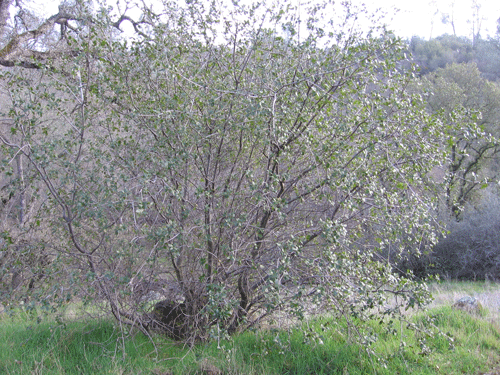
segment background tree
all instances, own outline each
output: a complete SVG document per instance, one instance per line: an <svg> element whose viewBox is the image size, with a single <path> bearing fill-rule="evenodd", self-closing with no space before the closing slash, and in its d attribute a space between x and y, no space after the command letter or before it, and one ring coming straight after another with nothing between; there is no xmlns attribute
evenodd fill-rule
<svg viewBox="0 0 500 375"><path fill-rule="evenodd" d="M453 64L426 76L422 80L424 89L430 92L427 102L431 110L436 113L443 111L449 120L448 125L444 129L448 136L448 144L450 152L450 158L446 175L446 205L455 218L459 218L466 202L472 203L481 188L498 180L498 155L500 151L498 140L500 117L500 88L482 77L475 63L468 64ZM457 110L470 118L457 117Z"/></svg>
<svg viewBox="0 0 500 375"><path fill-rule="evenodd" d="M476 62L477 66L483 77L489 80L494 82L498 82L500 78L500 69L498 66L498 62L500 59L500 48L498 47L498 43L494 38L490 38L487 40L479 39L476 44L474 61Z"/></svg>
<svg viewBox="0 0 500 375"><path fill-rule="evenodd" d="M59 70L63 61L77 57L82 52L78 43L87 36L90 29L98 19L93 16L92 3L83 1L61 3L57 13L45 19L40 19L29 7L29 2L10 2L6 1L2 3L4 27L2 31L0 46L0 65L11 68L2 72L1 89L0 111L3 115L0 121L2 138L6 140L4 135L8 134L10 145L23 149L30 146L25 142L36 134L26 121L18 131L14 125L15 119L27 119L32 111L38 111L45 103L42 98L51 94L48 88L44 69L53 69L63 75L67 73ZM22 153L17 153L11 157L4 155L0 183L0 212L2 216L0 231L5 238L1 260L2 270L0 277L5 295L4 302L16 298L10 294L22 289L25 294L27 286L29 295L46 283L50 273L47 264L58 258L58 254L50 250L52 246L45 221L39 216L48 199L46 186L36 181L37 171ZM101 32L112 37L117 37L117 31L125 21L131 23L136 29L147 21L136 22L125 14L118 14L118 19L106 28L100 28ZM34 98L39 85L44 91L39 98ZM72 99L75 92L70 91L62 103ZM43 117L43 122L51 122L47 117Z"/></svg>
<svg viewBox="0 0 500 375"><path fill-rule="evenodd" d="M473 61L474 57L474 49L471 41L466 38L447 35L443 35L432 39L428 41L418 37L413 37L409 44L409 51L411 52L414 62L419 66L421 75L427 74L441 68L445 68L447 64L460 63L467 63Z"/></svg>

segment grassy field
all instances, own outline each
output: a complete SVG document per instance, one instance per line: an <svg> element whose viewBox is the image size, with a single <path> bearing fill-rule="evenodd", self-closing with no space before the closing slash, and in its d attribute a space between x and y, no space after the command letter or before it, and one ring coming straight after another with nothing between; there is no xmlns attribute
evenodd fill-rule
<svg viewBox="0 0 500 375"><path fill-rule="evenodd" d="M60 319L47 316L41 320L23 312L13 316L3 314L0 319L0 374L153 374L157 375L178 374L489 374L500 374L500 339L498 299L500 286L492 283L446 283L430 285L437 299L429 311L411 315L411 322L422 328L429 328L429 317L432 324L454 340L449 340L443 335L428 337L420 331L409 331L404 324L396 335L385 332L376 321L371 325L380 338L371 348L378 355L369 355L363 347L354 345L336 329L324 330L327 325L340 324L324 317L307 322L311 337L306 338L298 331L262 330L238 335L230 342L203 344L189 348L162 338L154 344L140 333L120 331L110 320L89 321ZM454 300L464 295L470 295L479 299L484 308L482 316L473 316L450 308ZM401 349L401 337L405 338L407 350Z"/></svg>

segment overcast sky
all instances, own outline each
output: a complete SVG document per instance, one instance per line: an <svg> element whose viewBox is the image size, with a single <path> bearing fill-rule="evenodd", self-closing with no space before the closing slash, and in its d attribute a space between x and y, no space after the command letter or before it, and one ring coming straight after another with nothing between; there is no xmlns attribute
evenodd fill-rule
<svg viewBox="0 0 500 375"><path fill-rule="evenodd" d="M404 37L410 37L414 35L420 36L424 38L435 37L446 33L453 34L453 30L450 23L446 24L442 22L443 14L447 14L451 20L451 15L454 15L456 34L460 36L471 36L472 24L473 16L474 12L472 7L475 2L479 7L479 18L481 22L481 35L483 38L494 35L496 31L496 22L500 17L500 0L397 0L352 0L358 3L366 3L371 9L380 8L387 10L399 8L400 10L390 23L390 28L394 30L397 35Z"/></svg>
<svg viewBox="0 0 500 375"><path fill-rule="evenodd" d="M424 38L435 37L446 33L453 34L453 30L450 23L444 24L442 20L444 14L454 15L456 35L471 37L473 14L472 4L479 4L479 18L481 22L481 34L483 38L494 35L496 30L496 22L500 17L500 0L351 0L355 3L365 3L371 11L379 8L390 13L399 8L401 10L391 19L386 19L390 29L394 30L400 37L409 37L416 35ZM53 0L31 0L24 3L31 6L40 13L45 13L49 15L56 13L59 1ZM108 0L110 4L115 5L116 0Z"/></svg>

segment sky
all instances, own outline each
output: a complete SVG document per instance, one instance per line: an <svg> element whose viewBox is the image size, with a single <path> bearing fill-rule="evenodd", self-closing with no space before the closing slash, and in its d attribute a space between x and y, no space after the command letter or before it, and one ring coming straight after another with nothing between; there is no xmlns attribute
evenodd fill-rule
<svg viewBox="0 0 500 375"><path fill-rule="evenodd" d="M450 23L446 24L442 22L443 14L447 14L451 18L452 13L454 15L456 34L460 36L472 37L472 21L474 12L472 6L475 2L479 7L479 19L481 22L481 37L493 36L496 31L496 22L500 17L500 0L396 0L355 0L359 3L364 2L371 9L381 8L384 10L393 10L399 8L400 10L389 23L390 28L395 31L398 36L410 38L414 34L426 39L442 35L446 33L453 34L453 29Z"/></svg>
<svg viewBox="0 0 500 375"><path fill-rule="evenodd" d="M394 30L397 35L405 38L409 38L414 35L427 39L445 34L454 34L450 23L444 24L442 20L444 14L454 15L456 35L471 37L474 16L472 6L475 2L479 7L479 19L481 23L481 37L485 38L494 35L496 31L496 22L500 17L500 0L351 0L355 3L364 3L371 10L381 9L392 14L396 8L400 10L391 18L387 18L386 22L390 29ZM58 0L30 0L24 3L28 4L39 13L45 13L49 16L57 12ZM111 5L117 2L109 0Z"/></svg>

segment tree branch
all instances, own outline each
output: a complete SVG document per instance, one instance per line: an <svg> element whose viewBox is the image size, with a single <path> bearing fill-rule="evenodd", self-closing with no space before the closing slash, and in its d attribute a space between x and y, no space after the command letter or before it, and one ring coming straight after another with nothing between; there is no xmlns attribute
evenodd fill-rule
<svg viewBox="0 0 500 375"><path fill-rule="evenodd" d="M60 12L50 17L37 28L12 37L10 41L0 50L0 65L7 67L10 67L18 65L26 68L37 69L41 66L35 62L39 60L43 61L55 55L60 54L60 51L42 52L27 48L28 42L35 40L41 36L47 34L51 31L55 24L65 23L69 20L76 20L76 18L65 12Z"/></svg>

